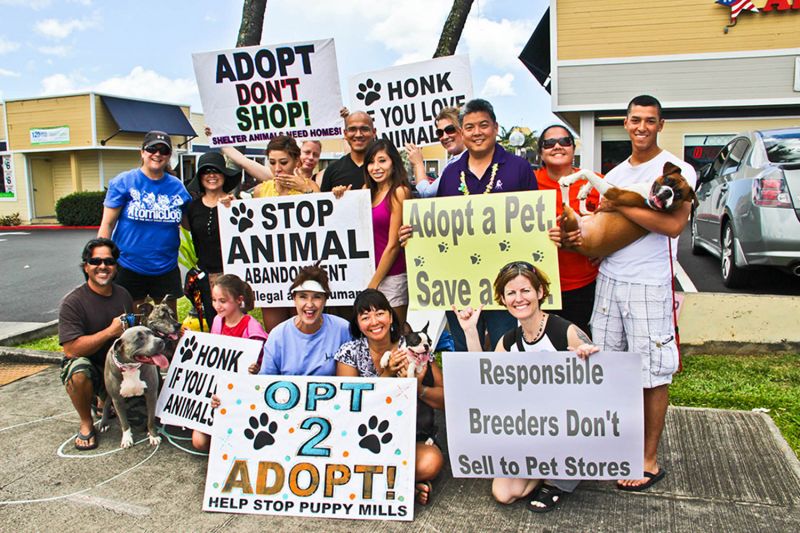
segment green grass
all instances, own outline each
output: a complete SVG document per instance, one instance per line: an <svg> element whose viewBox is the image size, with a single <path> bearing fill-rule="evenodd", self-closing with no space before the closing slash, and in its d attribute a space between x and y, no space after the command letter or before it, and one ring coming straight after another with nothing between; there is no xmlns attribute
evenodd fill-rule
<svg viewBox="0 0 800 533"><path fill-rule="evenodd" d="M688 356L683 359L684 370L675 376L670 392L671 405L742 410L751 410L755 408L766 408L794 452L800 457L800 354L790 355L717 356L702 355Z"/></svg>

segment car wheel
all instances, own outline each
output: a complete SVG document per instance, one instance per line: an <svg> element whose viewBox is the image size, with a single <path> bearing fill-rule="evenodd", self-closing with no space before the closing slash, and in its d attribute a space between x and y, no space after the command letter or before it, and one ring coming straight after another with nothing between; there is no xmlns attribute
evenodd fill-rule
<svg viewBox="0 0 800 533"><path fill-rule="evenodd" d="M691 253L694 255L703 255L707 252L703 247L699 245L699 241L697 237L697 231L696 214L693 213L691 219L691 224L690 228L691 232Z"/></svg>
<svg viewBox="0 0 800 533"><path fill-rule="evenodd" d="M724 285L730 288L735 288L740 287L747 281L748 275L746 271L736 266L735 261L735 257L734 244L735 238L731 222L725 222L723 229L723 234L721 246L721 273Z"/></svg>

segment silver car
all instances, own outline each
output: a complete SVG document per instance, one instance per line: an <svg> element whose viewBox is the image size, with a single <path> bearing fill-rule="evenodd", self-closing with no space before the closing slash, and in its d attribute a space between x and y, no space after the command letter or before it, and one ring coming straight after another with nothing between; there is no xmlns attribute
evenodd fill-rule
<svg viewBox="0 0 800 533"><path fill-rule="evenodd" d="M709 252L720 258L723 283L729 287L739 287L747 281L749 268L755 266L774 266L800 276L800 128L748 132L737 136L724 147L714 161L699 171L696 189L698 203L693 209L691 223L693 253Z"/></svg>

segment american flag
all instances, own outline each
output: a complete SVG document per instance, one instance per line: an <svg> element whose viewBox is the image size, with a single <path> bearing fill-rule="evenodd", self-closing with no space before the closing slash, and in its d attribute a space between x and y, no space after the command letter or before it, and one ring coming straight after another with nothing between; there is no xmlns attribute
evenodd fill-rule
<svg viewBox="0 0 800 533"><path fill-rule="evenodd" d="M735 22L736 19L742 11L746 10L754 12L759 12L751 0L716 0L716 3L723 5L731 9L731 22Z"/></svg>

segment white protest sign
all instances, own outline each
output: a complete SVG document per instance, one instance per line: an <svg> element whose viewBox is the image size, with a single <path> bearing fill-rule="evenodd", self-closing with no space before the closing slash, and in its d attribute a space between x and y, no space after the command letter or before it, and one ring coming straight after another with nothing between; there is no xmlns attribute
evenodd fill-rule
<svg viewBox="0 0 800 533"><path fill-rule="evenodd" d="M468 55L456 55L359 74L351 78L349 84L351 110L364 110L372 116L377 132L381 137L391 140L398 148L409 142L421 145L427 145L439 143L435 133L435 117L444 107L459 107L472 98L472 78Z"/></svg>
<svg viewBox="0 0 800 533"><path fill-rule="evenodd" d="M533 353L443 353L443 366L448 448L454 477L573 479L614 479L643 477L643 407L640 354L625 352L600 352L584 360L569 352L541 352Z"/></svg>
<svg viewBox="0 0 800 533"><path fill-rule="evenodd" d="M247 375L248 366L256 362L262 350L263 342L259 341L199 332L185 331L172 360L156 406L156 414L163 424L175 425L198 430L210 435L214 417L214 411L211 407L211 395L217 392L217 385L223 377Z"/></svg>
<svg viewBox="0 0 800 533"><path fill-rule="evenodd" d="M256 46L193 54L193 63L206 121L212 128L212 137L208 140L212 146L239 144L269 140L278 135L289 135L300 139L309 138L317 139L343 136L342 120L339 114L342 103L334 40L324 40L272 45Z"/></svg>
<svg viewBox="0 0 800 533"><path fill-rule="evenodd" d="M234 201L229 209L219 205L219 221L224 273L237 275L252 286L257 307L292 307L289 289L300 268L321 260L321 266L328 271L331 293L326 305L351 305L357 294L366 288L375 270L370 193L366 190L349 191L338 200L330 193L307 194Z"/></svg>
<svg viewBox="0 0 800 533"><path fill-rule="evenodd" d="M415 459L416 379L273 376L245 376L220 385L221 404L214 426L202 509L208 511L319 517L400 520L413 520Z"/></svg>

